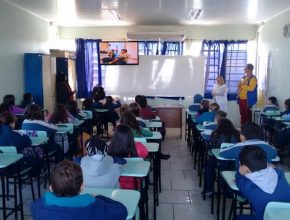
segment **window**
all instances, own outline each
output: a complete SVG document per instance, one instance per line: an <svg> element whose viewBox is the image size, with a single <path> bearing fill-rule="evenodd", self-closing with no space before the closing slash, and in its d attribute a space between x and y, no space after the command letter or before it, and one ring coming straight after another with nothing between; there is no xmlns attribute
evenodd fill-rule
<svg viewBox="0 0 290 220"><path fill-rule="evenodd" d="M228 100L236 100L238 84L244 74L244 68L247 62L247 41L240 41L236 42L230 41L203 41L201 53L205 56L205 72L206 70L205 79L205 98L212 98L211 93L213 89L215 82L216 77L220 75L224 77L228 88Z"/></svg>
<svg viewBox="0 0 290 220"><path fill-rule="evenodd" d="M183 53L183 42L170 42L150 41L140 41L138 45L139 47L139 55L173 55L171 56L178 55L182 55Z"/></svg>

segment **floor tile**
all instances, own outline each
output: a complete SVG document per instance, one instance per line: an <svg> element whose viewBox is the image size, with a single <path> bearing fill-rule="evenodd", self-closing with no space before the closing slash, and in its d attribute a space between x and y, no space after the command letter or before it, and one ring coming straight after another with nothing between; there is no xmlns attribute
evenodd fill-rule
<svg viewBox="0 0 290 220"><path fill-rule="evenodd" d="M176 220L180 219L185 220L191 220L195 219L202 220L214 220L214 216L209 213L211 212L205 213L200 212L200 207L198 206L189 205L185 204L173 204L174 212L174 217Z"/></svg>
<svg viewBox="0 0 290 220"><path fill-rule="evenodd" d="M177 180L173 179L172 182L172 189L175 190L188 190L192 191L197 190L201 191L200 190L196 185L196 183L192 180L187 179L181 180Z"/></svg>
<svg viewBox="0 0 290 220"><path fill-rule="evenodd" d="M163 190L162 193L159 194L159 202L162 203L175 203L190 204L191 201L190 200L189 193L187 191L183 191L167 190Z"/></svg>

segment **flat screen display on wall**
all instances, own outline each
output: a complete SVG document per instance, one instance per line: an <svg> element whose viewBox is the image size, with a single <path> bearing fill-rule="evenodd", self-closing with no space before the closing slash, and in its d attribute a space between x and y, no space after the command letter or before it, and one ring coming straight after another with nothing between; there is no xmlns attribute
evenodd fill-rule
<svg viewBox="0 0 290 220"><path fill-rule="evenodd" d="M103 41L99 43L100 53L100 64L103 65L138 65L139 63L138 48L138 42L124 41Z"/></svg>

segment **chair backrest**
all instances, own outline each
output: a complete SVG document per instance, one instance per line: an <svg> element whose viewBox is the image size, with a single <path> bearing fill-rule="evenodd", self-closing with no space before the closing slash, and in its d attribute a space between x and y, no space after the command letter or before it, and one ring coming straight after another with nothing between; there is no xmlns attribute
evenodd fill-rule
<svg viewBox="0 0 290 220"><path fill-rule="evenodd" d="M264 216L264 220L272 220L276 219L283 220L288 220L290 215L290 203L276 202L269 202L266 207L265 209Z"/></svg>
<svg viewBox="0 0 290 220"><path fill-rule="evenodd" d="M7 154L5 153L9 154L7 153L12 154L17 154L17 148L14 146L0 146L0 152Z"/></svg>
<svg viewBox="0 0 290 220"><path fill-rule="evenodd" d="M137 142L141 142L142 144L146 144L147 142L146 138L134 138L134 141Z"/></svg>
<svg viewBox="0 0 290 220"><path fill-rule="evenodd" d="M47 138L48 136L47 137L47 133L46 131L42 131L28 130L17 130L23 134L25 134L31 137L32 137L34 136L30 136L33 134L35 135L34 137Z"/></svg>
<svg viewBox="0 0 290 220"><path fill-rule="evenodd" d="M59 124L56 124L56 125L58 128L58 132L62 132L66 133L73 134L74 127L72 123L63 123Z"/></svg>
<svg viewBox="0 0 290 220"><path fill-rule="evenodd" d="M194 104L192 105L191 105L188 107L189 111L199 111L200 109L200 104Z"/></svg>
<svg viewBox="0 0 290 220"><path fill-rule="evenodd" d="M266 112L280 112L280 111L278 106L270 105L269 106L265 106L263 110L261 111Z"/></svg>
<svg viewBox="0 0 290 220"><path fill-rule="evenodd" d="M81 110L80 113L83 117L84 115L84 118L88 119L92 119L93 118L93 114L92 111L88 110Z"/></svg>

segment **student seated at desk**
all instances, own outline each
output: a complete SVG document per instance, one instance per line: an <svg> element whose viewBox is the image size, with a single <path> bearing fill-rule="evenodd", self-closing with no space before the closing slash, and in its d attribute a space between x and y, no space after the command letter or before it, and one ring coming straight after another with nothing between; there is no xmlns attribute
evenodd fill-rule
<svg viewBox="0 0 290 220"><path fill-rule="evenodd" d="M265 106L262 111L262 112L273 111L279 111L279 107L278 102L276 97L272 96L270 97L269 97Z"/></svg>
<svg viewBox="0 0 290 220"><path fill-rule="evenodd" d="M239 172L236 173L236 182L239 189L243 196L247 198L251 204L254 212L254 216L256 220L263 220L264 213L267 203L274 201L281 202L290 202L290 187L285 177L284 172L280 169L267 164L267 157L266 153L263 149L258 146L251 145L243 148L239 155L240 166L239 167ZM248 216L244 215L237 219L247 219Z"/></svg>
<svg viewBox="0 0 290 220"><path fill-rule="evenodd" d="M140 106L136 103L130 103L127 110L131 112L131 114L132 112L138 122L140 127L144 127L142 128L146 127L146 126L145 119L144 121L141 117L140 119Z"/></svg>
<svg viewBox="0 0 290 220"><path fill-rule="evenodd" d="M290 122L290 98L289 98L287 99L286 99L284 103L285 109L281 114L281 118L286 121L287 121L289 120Z"/></svg>
<svg viewBox="0 0 290 220"><path fill-rule="evenodd" d="M135 97L135 102L139 104L140 108L140 117L146 120L155 119L156 117L156 113L153 112L150 106L148 106L146 97L142 95L138 95L136 96Z"/></svg>
<svg viewBox="0 0 290 220"><path fill-rule="evenodd" d="M86 145L87 155L81 159L81 166L83 174L84 180L84 187L110 188L119 188L120 166L114 163L113 158L107 154L107 144L101 139L95 136L87 141Z"/></svg>
<svg viewBox="0 0 290 220"><path fill-rule="evenodd" d="M134 143L134 137L131 129L128 125L124 124L119 124L116 128L114 134L110 143L108 147L108 155L113 156L116 163L124 164L124 161L120 158L133 157L139 157L146 158L148 155L148 151L147 149L142 143L138 142ZM135 189L135 181L134 177L120 177L119 181L120 183L120 187L123 189Z"/></svg>
<svg viewBox="0 0 290 220"><path fill-rule="evenodd" d="M225 118L221 118L217 123L217 127L215 131L211 134L211 141L213 145L214 148L220 148L221 143L232 143L234 144L239 142L240 140L240 132L236 129L235 128L230 120ZM206 172L205 180L206 178L205 192L207 193L211 193L212 189L214 172L216 166L215 161L213 157L209 157L205 168ZM235 167L232 161L221 161L220 164L220 170L231 170Z"/></svg>
<svg viewBox="0 0 290 220"><path fill-rule="evenodd" d="M31 204L31 212L33 219L52 220L77 220L81 219L86 220L94 219L99 220L125 220L127 216L127 210L125 206L119 202L115 201L103 196L95 196L88 194L80 194L83 188L83 175L80 166L70 161L65 160L56 165L56 166L52 172L50 180L51 180L50 192L47 192L39 199Z"/></svg>
<svg viewBox="0 0 290 220"><path fill-rule="evenodd" d="M135 101L140 107L140 118L144 119L145 120L150 120L155 119L157 115L153 112L151 107L149 106L148 106L146 97L143 95L139 95L135 96ZM162 136L162 140L164 140L166 135L166 127L164 122L162 121L161 120L162 126L162 127L158 129Z"/></svg>
<svg viewBox="0 0 290 220"><path fill-rule="evenodd" d="M31 140L28 135L22 133L16 130L12 130L15 128L16 117L12 114L8 112L7 112L0 114L0 146L12 146L16 147L17 151L17 153L23 154L23 159L21 164L21 168L33 167L33 168L30 172L31 176L36 176L39 174L40 170L42 167L42 163L44 151L42 147L31 147Z"/></svg>
<svg viewBox="0 0 290 220"><path fill-rule="evenodd" d="M57 162L63 160L63 150L62 150L60 145L56 144L54 141L54 135L57 131L57 127L44 121L43 114L41 111L41 109L38 105L34 104L31 105L27 107L25 114L25 119L22 124L22 129L25 130L44 131L46 132L49 139L48 141L47 148L48 146L48 151L56 150L56 157L55 157Z"/></svg>
<svg viewBox="0 0 290 220"><path fill-rule="evenodd" d="M3 101L1 105L0 106L0 113L7 112L9 112L15 115L23 115L25 113L25 109L19 107L15 105L15 99L14 95L10 94L3 96Z"/></svg>
<svg viewBox="0 0 290 220"><path fill-rule="evenodd" d="M142 128L140 127L138 122L135 117L130 111L127 110L122 113L122 114L120 122L121 124L125 124L129 126L131 129L133 133L134 137L151 137L153 136L153 132L150 130L146 128ZM170 158L170 156L168 153L167 155L160 153L159 157L162 159L166 160Z"/></svg>
<svg viewBox="0 0 290 220"><path fill-rule="evenodd" d="M33 95L30 93L26 93L23 95L23 99L20 106L22 109L26 109L29 105L34 104L33 99Z"/></svg>
<svg viewBox="0 0 290 220"><path fill-rule="evenodd" d="M111 97L113 96L107 96L106 98L106 102L104 103L104 107L109 110L107 118L107 122L113 123L112 124L114 128L116 126L116 122L119 120L119 116L117 112L115 111L116 109L121 107L121 103L120 100L116 100L116 101Z"/></svg>
<svg viewBox="0 0 290 220"><path fill-rule="evenodd" d="M134 137L149 137L153 136L153 134L151 130L144 128L140 127L140 126L134 114L128 110L127 110L122 113L120 122L121 124L125 124L129 126L132 130Z"/></svg>
<svg viewBox="0 0 290 220"><path fill-rule="evenodd" d="M236 143L240 142L240 132L234 127L232 123L229 119L223 118L218 121L216 130L211 134L211 139L214 144L215 147L220 148L221 144L224 143Z"/></svg>
<svg viewBox="0 0 290 220"><path fill-rule="evenodd" d="M84 118L80 113L80 112L77 106L77 102L73 100L71 101L70 101L66 104L68 112L72 117L71 118L79 120L83 120Z"/></svg>
<svg viewBox="0 0 290 220"><path fill-rule="evenodd" d="M259 126L256 124L251 122L247 122L243 124L241 128L240 139L242 142L238 143L226 148L220 150L220 156L225 158L228 159L236 159L236 165L238 165L238 157L240 152L243 147L250 145L254 145L258 146L264 150L266 152L267 156L267 160L269 163L277 156L277 152L275 148L270 145L266 142L265 141L261 141L261 132Z"/></svg>

